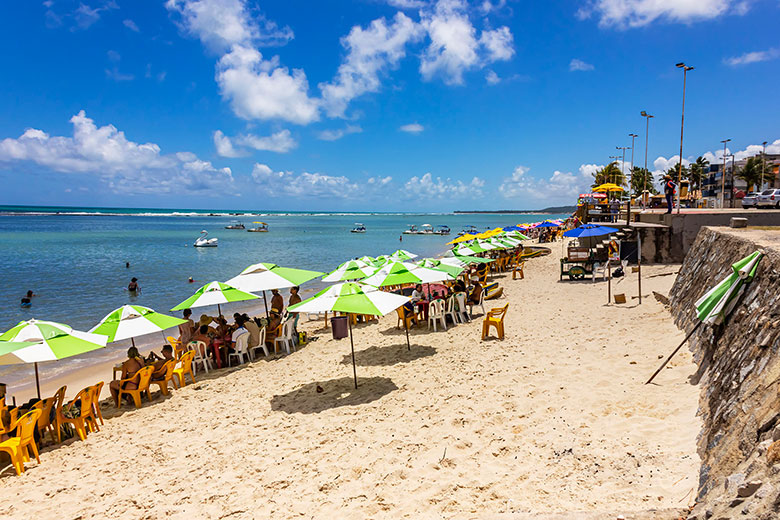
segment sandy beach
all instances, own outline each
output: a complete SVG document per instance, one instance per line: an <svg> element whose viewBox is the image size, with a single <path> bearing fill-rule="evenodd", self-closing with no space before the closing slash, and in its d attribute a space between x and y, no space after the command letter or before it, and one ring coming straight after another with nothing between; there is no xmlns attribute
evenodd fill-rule
<svg viewBox="0 0 780 520"><path fill-rule="evenodd" d="M653 290L667 295L679 265L644 266L643 305L637 306L635 273L612 285L630 298L627 305L607 305L606 282L558 282L558 258L555 254L527 262L525 280L499 275L505 297L485 304L487 308L509 302L505 340L480 341L481 319L443 331L412 330L410 352L394 315L354 329L360 387L354 390L348 338L335 342L319 322L300 320L315 340L291 355L198 376L198 383L135 410L125 405L118 413L104 400L105 426L83 442L73 440L41 451L42 464L30 463L21 478L7 468L0 478L3 496L9 497L0 518L332 518L554 518L578 518L574 512L624 514L628 518L674 518L673 510L693 504L700 463L696 451L698 389L686 381L695 368L685 348L650 386L643 383L682 338L664 307L651 296ZM69 384L69 399L78 389Z"/></svg>

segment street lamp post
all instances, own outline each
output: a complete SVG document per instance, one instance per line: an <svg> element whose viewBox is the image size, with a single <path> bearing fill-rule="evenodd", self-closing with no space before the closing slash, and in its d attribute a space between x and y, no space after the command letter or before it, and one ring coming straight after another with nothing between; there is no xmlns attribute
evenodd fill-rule
<svg viewBox="0 0 780 520"><path fill-rule="evenodd" d="M683 68L684 74L682 108L681 125L681 136L679 160L677 189L677 213L680 214L680 191L683 155L683 144L684 122L685 93L686 89L687 72L695 69L682 62L676 64L676 67Z"/></svg>
<svg viewBox="0 0 780 520"><path fill-rule="evenodd" d="M725 208L725 189L726 167L726 147L727 143L731 141L731 138L720 141L722 142L724 147L723 154L722 180L721 198L720 205L721 209Z"/></svg>
<svg viewBox="0 0 780 520"><path fill-rule="evenodd" d="M647 190L647 178L648 174L647 165L648 150L649 134L649 120L655 116L649 114L645 111L641 111L640 115L646 118L646 142L645 151L644 170L643 175L644 179L642 196L643 206L644 207L646 206L645 197L645 193Z"/></svg>
<svg viewBox="0 0 780 520"><path fill-rule="evenodd" d="M762 161L761 180L759 188L759 192L763 191L764 175L765 171L766 151L767 140L762 143L763 147L762 156Z"/></svg>
<svg viewBox="0 0 780 520"><path fill-rule="evenodd" d="M609 157L611 160L610 164L613 162L617 162L618 159L620 159L620 156L609 156ZM607 182L614 182L615 178L611 177L607 179Z"/></svg>
<svg viewBox="0 0 780 520"><path fill-rule="evenodd" d="M735 154L730 154L731 161L732 167L730 175L731 181L730 207L733 208L735 207L735 188L734 184L735 168Z"/></svg>
<svg viewBox="0 0 780 520"><path fill-rule="evenodd" d="M629 197L627 209L627 224L631 225L630 224L631 216L631 192L633 188L633 179L634 157L634 151L635 139L639 135L632 133L628 134L632 138L631 153L631 165L630 169L629 190Z"/></svg>
<svg viewBox="0 0 780 520"><path fill-rule="evenodd" d="M627 147L620 147L616 146L616 149L618 149L622 151L621 164L621 178L622 176L621 185L625 180L624 166L625 160L625 150L629 148Z"/></svg>

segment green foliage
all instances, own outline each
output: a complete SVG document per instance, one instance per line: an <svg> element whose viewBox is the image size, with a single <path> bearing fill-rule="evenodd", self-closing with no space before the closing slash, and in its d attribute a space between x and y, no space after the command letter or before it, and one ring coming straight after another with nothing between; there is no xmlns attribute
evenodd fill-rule
<svg viewBox="0 0 780 520"><path fill-rule="evenodd" d="M597 171L594 175L594 183L590 186L594 188L602 184L609 183L613 183L622 186L627 186L625 177L618 166L616 162L612 162L603 168Z"/></svg>
<svg viewBox="0 0 780 520"><path fill-rule="evenodd" d="M736 176L746 181L747 183L747 192L753 191L752 188L760 183L761 177L761 170L762 162L760 157L755 156L747 159L746 164L736 172Z"/></svg>
<svg viewBox="0 0 780 520"><path fill-rule="evenodd" d="M691 164L687 170L687 177L690 182L690 187L692 191L701 189L702 178L707 175L709 165L709 161L701 156L699 156L695 162Z"/></svg>
<svg viewBox="0 0 780 520"><path fill-rule="evenodd" d="M657 194L658 191L655 185L653 174L644 168L636 166L633 169L633 173L630 180L631 186L631 191L634 196L640 196L645 188L652 194Z"/></svg>

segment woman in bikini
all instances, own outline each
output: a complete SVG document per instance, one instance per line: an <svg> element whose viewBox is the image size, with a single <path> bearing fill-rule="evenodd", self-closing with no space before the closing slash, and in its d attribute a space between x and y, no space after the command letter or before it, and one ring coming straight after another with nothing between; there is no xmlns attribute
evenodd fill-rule
<svg viewBox="0 0 780 520"><path fill-rule="evenodd" d="M129 348L127 353L128 359L122 363L122 370L121 379L126 379L135 376L145 365L144 360L140 355L137 348L133 346ZM119 404L118 399L120 388L120 381L114 380L109 385L110 391L115 403ZM135 377L134 379L125 383L122 389L138 389L137 385L138 381Z"/></svg>

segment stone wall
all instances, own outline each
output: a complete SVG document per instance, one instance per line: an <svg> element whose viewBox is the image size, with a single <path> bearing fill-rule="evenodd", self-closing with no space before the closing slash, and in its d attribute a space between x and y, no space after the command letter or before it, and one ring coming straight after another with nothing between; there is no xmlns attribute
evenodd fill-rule
<svg viewBox="0 0 780 520"><path fill-rule="evenodd" d="M699 328L689 344L699 368L691 382L701 385L700 412L704 425L697 445L702 462L697 505L690 518L755 518L763 520L780 518L780 463L780 444L771 444L780 439L780 281L780 232L703 227L687 255L670 294L671 311L679 327L689 333L698 322L694 302L731 272L731 264L759 248L765 251L755 279L747 288L738 304L724 325L715 328L705 325Z"/></svg>

